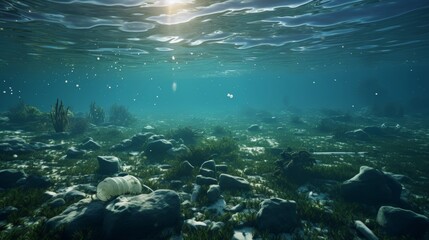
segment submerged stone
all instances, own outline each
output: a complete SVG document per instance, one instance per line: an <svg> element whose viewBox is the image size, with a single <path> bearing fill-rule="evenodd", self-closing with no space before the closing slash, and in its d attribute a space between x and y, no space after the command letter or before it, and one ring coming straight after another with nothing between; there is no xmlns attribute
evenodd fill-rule
<svg viewBox="0 0 429 240"><path fill-rule="evenodd" d="M402 187L400 183L389 175L384 174L383 172L373 168L365 166L361 166L359 173L352 178L342 183L340 190L341 195L347 200L360 203L371 204L396 203L400 201Z"/></svg>
<svg viewBox="0 0 429 240"><path fill-rule="evenodd" d="M261 207L256 216L256 224L258 229L263 231L267 231L275 233L291 232L296 227L298 222L297 215L296 202L291 200L286 200L278 198L265 199L261 204Z"/></svg>
<svg viewBox="0 0 429 240"><path fill-rule="evenodd" d="M237 176L233 176L228 174L221 174L219 177L219 184L222 190L243 190L247 191L251 189L250 183L245 179Z"/></svg>
<svg viewBox="0 0 429 240"><path fill-rule="evenodd" d="M99 166L99 171L98 169L99 174L106 175L110 175L114 174L119 173L121 169L120 165L120 161L118 157L112 156L98 156L97 158Z"/></svg>
<svg viewBox="0 0 429 240"><path fill-rule="evenodd" d="M22 170L12 169L2 169L4 170L0 170L0 188L11 188L19 186L22 182L27 176Z"/></svg>
<svg viewBox="0 0 429 240"><path fill-rule="evenodd" d="M106 211L102 227L103 239L109 240L112 239L167 239L174 233L180 231L182 224L180 210L180 199L176 192L169 190L158 190L148 194L144 194L128 197L120 197L115 200L106 207Z"/></svg>
<svg viewBox="0 0 429 240"><path fill-rule="evenodd" d="M429 230L429 220L426 216L416 213L412 211L394 207L390 206L382 206L379 210L377 216L377 222L383 229L387 234L396 236L407 235L413 236L420 240Z"/></svg>

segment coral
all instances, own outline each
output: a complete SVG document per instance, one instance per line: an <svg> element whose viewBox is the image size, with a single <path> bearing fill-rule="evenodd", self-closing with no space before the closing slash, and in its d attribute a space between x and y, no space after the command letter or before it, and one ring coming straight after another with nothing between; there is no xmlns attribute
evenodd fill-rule
<svg viewBox="0 0 429 240"><path fill-rule="evenodd" d="M50 114L51 120L51 121L56 132L64 132L66 129L69 123L68 113L69 111L69 107L65 108L64 107L63 103L57 97L57 99L56 103L54 107L53 106Z"/></svg>
<svg viewBox="0 0 429 240"><path fill-rule="evenodd" d="M125 126L129 125L135 121L135 119L132 115L128 110L128 109L121 105L115 105L117 104L113 105L112 105L110 109L110 117L109 119L112 124Z"/></svg>
<svg viewBox="0 0 429 240"><path fill-rule="evenodd" d="M98 125L103 123L105 119L105 113L102 107L96 105L94 101L90 104L90 108L88 117L90 122L94 124Z"/></svg>

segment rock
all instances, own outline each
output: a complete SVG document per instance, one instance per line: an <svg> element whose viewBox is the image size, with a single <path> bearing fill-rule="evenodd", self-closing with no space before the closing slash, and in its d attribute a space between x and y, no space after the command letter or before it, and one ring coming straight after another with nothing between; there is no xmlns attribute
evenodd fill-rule
<svg viewBox="0 0 429 240"><path fill-rule="evenodd" d="M225 224L224 222L212 222L210 225L209 230L213 232L219 232L224 228Z"/></svg>
<svg viewBox="0 0 429 240"><path fill-rule="evenodd" d="M429 229L429 220L426 216L416 213L412 211L394 207L390 206L381 206L378 212L376 221L384 230L387 234L396 236L407 235L413 236L417 239L421 239L427 233Z"/></svg>
<svg viewBox="0 0 429 240"><path fill-rule="evenodd" d="M133 135L130 139L126 139L121 142L121 143L114 145L110 148L110 150L117 151L129 151L127 150L136 151L141 151L141 150L143 146L150 137L154 135L154 134L150 132L146 132L144 133L140 133Z"/></svg>
<svg viewBox="0 0 429 240"><path fill-rule="evenodd" d="M160 140L155 140L148 143L145 150L146 155L150 158L163 156L168 153L168 152L173 146L173 145L170 141L163 139L158 139Z"/></svg>
<svg viewBox="0 0 429 240"><path fill-rule="evenodd" d="M180 164L180 173L184 176L192 176L193 171L194 167L192 165L189 161L185 161Z"/></svg>
<svg viewBox="0 0 429 240"><path fill-rule="evenodd" d="M246 129L250 132L257 132L261 130L261 126L260 126L256 124L253 124Z"/></svg>
<svg viewBox="0 0 429 240"><path fill-rule="evenodd" d="M84 199L80 201L71 205L65 210L60 214L48 220L45 225L45 231L49 232L53 232L60 231L62 239L72 239L75 234L80 231L90 230L96 235L101 231L100 227L103 221L104 211L104 204L100 201L92 201L89 199Z"/></svg>
<svg viewBox="0 0 429 240"><path fill-rule="evenodd" d="M207 191L207 195L208 201L209 203L213 203L217 201L220 197L221 195L220 186L218 185L210 185L209 189Z"/></svg>
<svg viewBox="0 0 429 240"><path fill-rule="evenodd" d="M370 135L379 136L384 136L385 134L384 129L379 126L368 126L363 128L363 131Z"/></svg>
<svg viewBox="0 0 429 240"><path fill-rule="evenodd" d="M80 148L86 150L97 150L101 148L102 147L99 143L95 142L91 137L89 140L85 142L80 145Z"/></svg>
<svg viewBox="0 0 429 240"><path fill-rule="evenodd" d="M66 201L71 201L80 200L86 198L86 194L84 192L74 189L67 191L63 193L61 193L56 196L61 197Z"/></svg>
<svg viewBox="0 0 429 240"><path fill-rule="evenodd" d="M34 152L35 150L32 145L28 144L24 139L17 137L6 137L8 138L3 138L0 142L0 152L9 153L27 153Z"/></svg>
<svg viewBox="0 0 429 240"><path fill-rule="evenodd" d="M379 240L377 236L361 221L359 220L357 220L353 223L355 223L355 227L358 232L365 237L366 240Z"/></svg>
<svg viewBox="0 0 429 240"><path fill-rule="evenodd" d="M180 209L180 199L176 192L169 190L158 190L148 194L143 194L135 196L117 198L106 207L105 217L103 223L103 239L109 240L112 239L166 239L174 233L180 231L182 223Z"/></svg>
<svg viewBox="0 0 429 240"><path fill-rule="evenodd" d="M296 202L291 200L286 200L278 198L273 198L269 199L265 199L261 204L261 208L256 215L256 225L259 230L273 232L271 233L276 233L291 232L297 225L298 221L297 217Z"/></svg>
<svg viewBox="0 0 429 240"><path fill-rule="evenodd" d="M3 169L5 170L0 170L0 188L11 188L19 186L19 183L23 183L23 180L27 177L25 173L21 170L13 169Z"/></svg>
<svg viewBox="0 0 429 240"><path fill-rule="evenodd" d="M204 229L208 227L208 225L204 222L200 221L196 221L193 217L192 219L188 219L184 221L185 226L189 228L189 229L196 230Z"/></svg>
<svg viewBox="0 0 429 240"><path fill-rule="evenodd" d="M222 165L216 165L216 171L223 172L227 172L228 170L228 166L224 164L220 164Z"/></svg>
<svg viewBox="0 0 429 240"><path fill-rule="evenodd" d="M227 210L230 212L236 213L239 212L243 211L245 209L245 205L244 203L240 203L234 206Z"/></svg>
<svg viewBox="0 0 429 240"><path fill-rule="evenodd" d="M199 174L205 177L208 177L215 178L216 176L215 172L209 169L204 168L200 168Z"/></svg>
<svg viewBox="0 0 429 240"><path fill-rule="evenodd" d="M118 158L114 156L98 156L97 158L99 166L99 171L98 169L99 174L106 175L110 175L118 173L121 171L120 162L119 158Z"/></svg>
<svg viewBox="0 0 429 240"><path fill-rule="evenodd" d="M214 178L209 177L205 177L201 175L197 175L196 178L196 184L200 185L204 185L208 186L213 184L217 184L217 180Z"/></svg>
<svg viewBox="0 0 429 240"><path fill-rule="evenodd" d="M219 177L219 184L222 190L243 190L247 191L250 190L251 187L249 182L243 178L226 174L221 174Z"/></svg>
<svg viewBox="0 0 429 240"><path fill-rule="evenodd" d="M28 188L47 188L52 185L51 181L47 176L43 176L29 175L23 182L23 187Z"/></svg>
<svg viewBox="0 0 429 240"><path fill-rule="evenodd" d="M201 166L199 167L202 168L212 170L214 173L216 170L216 164L214 160L210 160L203 162Z"/></svg>
<svg viewBox="0 0 429 240"><path fill-rule="evenodd" d="M54 208L59 207L65 205L65 200L62 198L58 198L54 199L48 202L48 204L49 206Z"/></svg>
<svg viewBox="0 0 429 240"><path fill-rule="evenodd" d="M11 213L12 215L12 213L17 211L19 210L15 207L11 206L7 206L5 207L0 209L0 222L6 220Z"/></svg>
<svg viewBox="0 0 429 240"><path fill-rule="evenodd" d="M363 130L361 129L358 129L354 130L345 132L345 137L349 137L348 138L362 141L366 141L370 140L370 136Z"/></svg>
<svg viewBox="0 0 429 240"><path fill-rule="evenodd" d="M170 182L170 188L173 189L178 189L182 187L183 183L182 181L178 180L173 180L171 181Z"/></svg>
<svg viewBox="0 0 429 240"><path fill-rule="evenodd" d="M66 154L68 159L69 158L78 158L84 155L86 152L85 150L81 150L76 148L77 147L71 147L67 150Z"/></svg>
<svg viewBox="0 0 429 240"><path fill-rule="evenodd" d="M173 156L177 157L181 156L185 156L191 152L191 151L186 145L182 144L181 143L179 147L174 147L168 150L167 153Z"/></svg>
<svg viewBox="0 0 429 240"><path fill-rule="evenodd" d="M149 132L155 130L155 127L151 126L152 125L148 125L144 127L143 126L142 132Z"/></svg>
<svg viewBox="0 0 429 240"><path fill-rule="evenodd" d="M376 205L386 203L396 203L400 201L400 199L402 188L401 184L390 176L385 174L382 172L373 168L365 166L360 166L360 172L352 178L343 182L340 189L340 194L347 200L367 204L374 204Z"/></svg>

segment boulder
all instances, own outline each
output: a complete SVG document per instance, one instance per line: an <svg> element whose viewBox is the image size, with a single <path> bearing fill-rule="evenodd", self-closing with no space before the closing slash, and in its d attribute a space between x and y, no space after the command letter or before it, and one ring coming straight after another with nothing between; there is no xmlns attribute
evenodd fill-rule
<svg viewBox="0 0 429 240"><path fill-rule="evenodd" d="M216 170L216 164L214 160L209 160L204 162L203 162L201 166L199 167L202 168L211 170L215 172Z"/></svg>
<svg viewBox="0 0 429 240"><path fill-rule="evenodd" d="M416 213L412 211L394 207L390 206L381 206L378 212L376 221L384 230L387 234L396 236L409 235L414 237L420 239L428 232L429 228L429 220L426 216Z"/></svg>
<svg viewBox="0 0 429 240"><path fill-rule="evenodd" d="M342 183L340 190L341 195L347 200L367 204L372 204L376 205L386 203L396 203L400 202L402 187L400 183L389 175L384 174L383 172L373 168L366 166L361 166L359 173L352 178Z"/></svg>
<svg viewBox="0 0 429 240"><path fill-rule="evenodd" d="M69 158L78 158L84 155L87 152L84 150L78 149L75 147L71 147L67 150L66 154L68 159Z"/></svg>
<svg viewBox="0 0 429 240"><path fill-rule="evenodd" d="M52 183L50 179L46 176L29 175L25 180L23 179L22 179L22 183L23 187L28 188L47 188L52 185ZM20 183L21 181L21 180L19 181Z"/></svg>
<svg viewBox="0 0 429 240"><path fill-rule="evenodd" d="M243 190L247 191L250 190L251 187L249 182L245 179L237 176L233 176L228 174L221 174L219 177L219 184L222 190Z"/></svg>
<svg viewBox="0 0 429 240"><path fill-rule="evenodd" d="M184 176L191 176L193 172L194 166L192 166L192 165L189 161L185 161L180 164L180 173Z"/></svg>
<svg viewBox="0 0 429 240"><path fill-rule="evenodd" d="M213 184L217 184L217 180L214 178L209 177L205 177L201 175L197 175L196 178L196 184L200 185L204 185L208 186Z"/></svg>
<svg viewBox="0 0 429 240"><path fill-rule="evenodd" d="M73 237L77 232L91 230L95 235L101 231L100 227L102 223L104 214L104 204L100 201L91 201L91 199L85 199L73 204L68 207L60 214L48 220L45 225L45 231L50 232L55 232L59 231L62 239L73 239Z"/></svg>
<svg viewBox="0 0 429 240"><path fill-rule="evenodd" d="M145 143L147 142L150 137L154 135L154 134L150 132L146 132L144 133L139 133L134 135L129 139L125 139L120 143L112 146L110 149L116 151L125 151L129 150L136 151L140 151Z"/></svg>
<svg viewBox="0 0 429 240"><path fill-rule="evenodd" d="M298 222L297 215L296 202L291 200L286 200L278 198L273 198L269 199L265 199L261 204L261 207L256 216L256 225L259 230L272 232L273 233L277 233L290 232L296 227Z"/></svg>
<svg viewBox="0 0 429 240"><path fill-rule="evenodd" d="M261 126L260 126L256 124L253 124L251 125L246 129L250 132L257 132L261 130Z"/></svg>
<svg viewBox="0 0 429 240"><path fill-rule="evenodd" d="M345 137L352 139L363 141L367 141L370 140L370 136L364 130L360 129L358 129L354 130L345 132Z"/></svg>
<svg viewBox="0 0 429 240"><path fill-rule="evenodd" d="M80 145L80 148L86 150L97 150L101 148L101 145L93 140L91 137L90 139L89 139Z"/></svg>
<svg viewBox="0 0 429 240"><path fill-rule="evenodd" d="M12 169L3 169L5 170L0 170L0 188L11 188L19 186L20 183L23 183L23 179L24 181L27 176L22 170Z"/></svg>
<svg viewBox="0 0 429 240"><path fill-rule="evenodd" d="M121 171L120 161L118 157L112 156L98 156L97 158L99 166L98 173L104 175L110 175L118 173Z"/></svg>
<svg viewBox="0 0 429 240"><path fill-rule="evenodd" d="M216 176L215 172L209 169L204 168L200 168L199 173L201 175L207 177L215 178Z"/></svg>
<svg viewBox="0 0 429 240"><path fill-rule="evenodd" d="M173 144L169 141L165 139L157 139L159 140L155 140L148 143L145 150L146 155L150 158L152 157L156 157L163 156L168 153L168 152L172 147L173 149Z"/></svg>
<svg viewBox="0 0 429 240"><path fill-rule="evenodd" d="M209 189L207 191L207 195L208 201L209 203L213 203L217 201L220 197L221 195L220 186L218 185L210 185Z"/></svg>
<svg viewBox="0 0 429 240"><path fill-rule="evenodd" d="M102 227L103 239L107 240L114 239L167 239L174 233L180 231L182 223L180 211L180 199L176 192L169 190L158 190L148 194L143 194L135 196L117 198L107 206L105 216Z"/></svg>

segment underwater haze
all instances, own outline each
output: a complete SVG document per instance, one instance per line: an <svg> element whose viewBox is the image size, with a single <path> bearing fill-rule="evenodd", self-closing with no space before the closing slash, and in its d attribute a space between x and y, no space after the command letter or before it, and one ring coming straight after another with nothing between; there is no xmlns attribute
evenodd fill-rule
<svg viewBox="0 0 429 240"><path fill-rule="evenodd" d="M3 1L0 6L0 42L3 50L0 57L1 79L1 107L3 111L20 100L48 110L57 96L77 111L84 111L92 100L106 107L115 103L125 105L132 111L138 114L192 112L207 111L211 112L234 111L248 107L280 110L289 107L333 107L351 111L378 102L393 102L403 105L409 111L420 110L409 104L416 99L427 100L428 32L428 3L422 0L398 1L221 1L164 0L156 1L75 0L71 1L61 0L37 1Z"/></svg>
<svg viewBox="0 0 429 240"><path fill-rule="evenodd" d="M429 0L0 0L0 239L339 239L429 239L429 96Z"/></svg>

